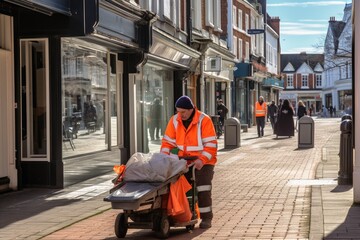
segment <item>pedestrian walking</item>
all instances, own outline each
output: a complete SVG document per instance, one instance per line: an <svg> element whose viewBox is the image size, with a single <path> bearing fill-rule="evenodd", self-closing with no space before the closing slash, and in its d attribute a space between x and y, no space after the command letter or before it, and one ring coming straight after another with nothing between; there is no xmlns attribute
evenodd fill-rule
<svg viewBox="0 0 360 240"><path fill-rule="evenodd" d="M289 137L294 136L294 119L293 121L294 112L293 108L290 104L290 102L286 99L285 99L281 108L279 112L278 118L276 123L275 126L275 131L276 137L281 136L287 136Z"/></svg>
<svg viewBox="0 0 360 240"><path fill-rule="evenodd" d="M228 109L224 104L222 99L219 99L217 102L217 110L219 117L220 115L219 120L220 124L221 132L223 132L224 121L226 118L228 111Z"/></svg>
<svg viewBox="0 0 360 240"><path fill-rule="evenodd" d="M264 100L263 96L260 96L258 100L255 104L255 113L257 129L258 137L260 137L264 136L265 119L267 114L267 105L264 101Z"/></svg>
<svg viewBox="0 0 360 240"><path fill-rule="evenodd" d="M305 106L303 102L300 100L298 103L297 118L298 120L305 115L307 115L307 111Z"/></svg>
<svg viewBox="0 0 360 240"><path fill-rule="evenodd" d="M321 108L322 116L322 117L326 118L327 116L327 112L328 112L327 108L323 105L322 106L322 110Z"/></svg>
<svg viewBox="0 0 360 240"><path fill-rule="evenodd" d="M307 111L305 106L303 102L301 100L298 102L297 117L295 125L295 130L297 131L298 124L298 120L305 115L307 115Z"/></svg>
<svg viewBox="0 0 360 240"><path fill-rule="evenodd" d="M195 174L197 193L198 191L198 203L201 219L200 228L210 228L213 216L212 209L212 197L211 193L212 185L212 181L214 173L214 167L217 161L217 139L213 123L210 117L196 108L191 100L188 96L182 96L177 100L175 105L177 112L169 121L162 141L161 150L162 153L170 154L173 149L178 149L178 155L180 158L189 157L196 158L192 161L196 169Z"/></svg>
<svg viewBox="0 0 360 240"><path fill-rule="evenodd" d="M152 141L156 139L156 140L160 140L161 129L163 112L163 107L159 98L157 96L154 100L153 104L150 107L149 117L150 119L150 125L149 127L150 137Z"/></svg>
<svg viewBox="0 0 360 240"><path fill-rule="evenodd" d="M329 107L330 117L333 117L333 110L334 110L331 104Z"/></svg>
<svg viewBox="0 0 360 240"><path fill-rule="evenodd" d="M275 125L278 112L278 108L275 104L275 101L272 101L268 108L268 115L270 119L270 121L273 131L274 134L275 132Z"/></svg>

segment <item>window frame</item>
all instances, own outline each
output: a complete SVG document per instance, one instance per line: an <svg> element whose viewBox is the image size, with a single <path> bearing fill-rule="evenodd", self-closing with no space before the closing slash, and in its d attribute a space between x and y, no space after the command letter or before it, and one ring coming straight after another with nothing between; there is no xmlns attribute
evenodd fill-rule
<svg viewBox="0 0 360 240"><path fill-rule="evenodd" d="M238 40L238 58L240 61L241 63L243 60L243 41L240 37Z"/></svg>
<svg viewBox="0 0 360 240"><path fill-rule="evenodd" d="M24 77L26 82L25 89L21 86L20 91L21 104L24 101L26 105L20 104L21 109L26 108L25 118L21 113L20 122L21 120L21 126L26 123L26 138L21 131L21 139L25 139L21 143L21 161L45 161L50 162L50 109L49 70L50 66L49 61L49 38L24 38L19 41L20 56L19 63L22 70L23 63L27 72L20 71L20 80ZM33 108L34 104L33 99L33 91L30 89L33 87L34 79L32 79L31 73L34 69L32 67L32 54L29 43L32 42L43 42L44 46L44 51L43 56L46 58L41 60L44 67L45 89L45 96L44 103L46 104L45 109L46 116L44 125L45 131L44 136L45 134L46 140L45 153L33 153L34 142L34 125L32 124L34 120ZM25 43L25 48L23 53L22 44ZM23 94L24 90L26 94L23 100ZM37 57L36 61L40 61ZM27 121L24 124L23 121ZM24 148L26 152L23 152Z"/></svg>
<svg viewBox="0 0 360 240"><path fill-rule="evenodd" d="M317 88L321 88L322 86L322 74L316 74L316 86Z"/></svg>
<svg viewBox="0 0 360 240"><path fill-rule="evenodd" d="M294 88L294 75L292 74L286 74L287 88ZM291 85L290 83L291 81Z"/></svg>
<svg viewBox="0 0 360 240"><path fill-rule="evenodd" d="M243 13L241 9L238 9L238 28L241 30L243 30L243 26L242 19Z"/></svg>
<svg viewBox="0 0 360 240"><path fill-rule="evenodd" d="M307 74L301 74L301 88L309 88L309 75ZM306 82L306 86L305 84Z"/></svg>

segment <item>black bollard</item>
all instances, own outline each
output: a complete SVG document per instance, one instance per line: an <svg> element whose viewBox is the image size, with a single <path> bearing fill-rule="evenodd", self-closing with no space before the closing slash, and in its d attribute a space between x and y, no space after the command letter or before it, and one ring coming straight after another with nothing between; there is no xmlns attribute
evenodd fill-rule
<svg viewBox="0 0 360 240"><path fill-rule="evenodd" d="M346 119L341 122L340 128L341 132L340 139L340 150L339 154L340 160L340 168L338 174L338 185L352 185L353 165L353 159L352 138L352 120L348 119Z"/></svg>
<svg viewBox="0 0 360 240"><path fill-rule="evenodd" d="M352 120L352 115L346 114L341 117L341 121L346 120L347 119Z"/></svg>

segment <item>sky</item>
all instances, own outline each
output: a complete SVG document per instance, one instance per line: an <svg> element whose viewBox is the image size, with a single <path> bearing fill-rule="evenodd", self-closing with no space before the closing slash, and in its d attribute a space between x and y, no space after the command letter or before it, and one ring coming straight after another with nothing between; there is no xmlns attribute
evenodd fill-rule
<svg viewBox="0 0 360 240"><path fill-rule="evenodd" d="M281 53L299 53L304 51L308 53L323 53L323 46L327 31L329 18L334 16L336 20L342 20L344 7L346 3L351 3L351 0L267 0L267 12L272 17L278 16L280 19L280 35Z"/></svg>

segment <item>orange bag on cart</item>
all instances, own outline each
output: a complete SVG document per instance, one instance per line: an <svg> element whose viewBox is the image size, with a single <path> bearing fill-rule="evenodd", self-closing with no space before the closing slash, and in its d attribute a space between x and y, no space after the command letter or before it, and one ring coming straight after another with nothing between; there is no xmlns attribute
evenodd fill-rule
<svg viewBox="0 0 360 240"><path fill-rule="evenodd" d="M173 217L172 218L177 222L186 222L190 221L192 217L192 213L190 209L190 207L186 194L186 192L190 190L192 187L187 180L183 174L175 183L171 183L170 186L170 190L167 207L167 211L168 215Z"/></svg>
<svg viewBox="0 0 360 240"><path fill-rule="evenodd" d="M113 185L116 185L121 182L123 181L124 175L126 169L126 165L122 165L124 164L120 165L115 165L113 168L114 172L118 175L111 181L115 184Z"/></svg>

